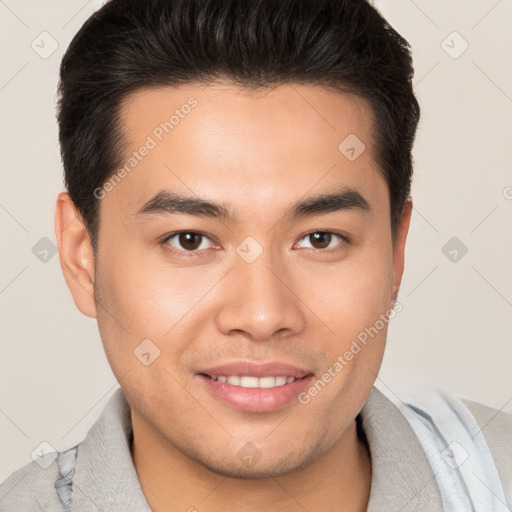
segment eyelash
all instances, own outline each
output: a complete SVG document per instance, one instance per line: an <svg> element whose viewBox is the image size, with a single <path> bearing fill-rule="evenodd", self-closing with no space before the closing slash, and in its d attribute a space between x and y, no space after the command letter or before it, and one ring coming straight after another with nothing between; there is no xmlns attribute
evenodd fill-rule
<svg viewBox="0 0 512 512"><path fill-rule="evenodd" d="M187 257L192 257L199 256L206 249L189 251L176 249L168 244L169 240L181 234L194 234L208 239L212 241L208 234L200 231L177 231L166 236L162 243L165 249L175 254ZM299 238L299 242L311 235L319 233L334 235L341 238L341 242L336 247L328 249L324 249L306 248L315 252L331 253L344 249L350 242L348 238L340 233L326 230L315 230L305 234Z"/></svg>

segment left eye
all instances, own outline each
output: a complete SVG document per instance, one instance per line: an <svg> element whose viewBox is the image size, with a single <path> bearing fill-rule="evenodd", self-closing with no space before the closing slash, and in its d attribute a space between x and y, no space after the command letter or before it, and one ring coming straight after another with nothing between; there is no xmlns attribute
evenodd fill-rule
<svg viewBox="0 0 512 512"><path fill-rule="evenodd" d="M317 232L309 233L300 240L304 240L309 241L309 245L306 245L306 247L314 249L325 249L335 247L337 244L334 242L341 242L341 246L347 240L340 235L331 232L323 231L319 231Z"/></svg>
<svg viewBox="0 0 512 512"><path fill-rule="evenodd" d="M206 235L196 232L179 232L169 236L165 241L174 248L183 252L192 252L209 248L208 242L211 242Z"/></svg>

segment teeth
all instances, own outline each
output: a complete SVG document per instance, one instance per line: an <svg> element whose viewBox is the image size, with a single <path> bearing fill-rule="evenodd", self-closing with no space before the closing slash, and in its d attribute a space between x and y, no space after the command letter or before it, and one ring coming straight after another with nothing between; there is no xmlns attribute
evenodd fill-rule
<svg viewBox="0 0 512 512"><path fill-rule="evenodd" d="M260 378L253 376L219 376L213 379L219 382L246 388L271 388L281 386L294 381L296 377L274 376L265 376Z"/></svg>
<svg viewBox="0 0 512 512"><path fill-rule="evenodd" d="M259 381L258 377L252 376L242 376L240 380L240 387L251 388L259 387L258 386L258 381Z"/></svg>
<svg viewBox="0 0 512 512"><path fill-rule="evenodd" d="M241 378L237 376L228 376L227 379L227 383L236 386L240 386L241 384Z"/></svg>
<svg viewBox="0 0 512 512"><path fill-rule="evenodd" d="M258 379L258 381L257 386L261 388L271 388L282 385L284 383L278 383L277 380L280 377L267 376L266 377L262 377ZM284 384L285 382L286 384L286 378L285 380Z"/></svg>

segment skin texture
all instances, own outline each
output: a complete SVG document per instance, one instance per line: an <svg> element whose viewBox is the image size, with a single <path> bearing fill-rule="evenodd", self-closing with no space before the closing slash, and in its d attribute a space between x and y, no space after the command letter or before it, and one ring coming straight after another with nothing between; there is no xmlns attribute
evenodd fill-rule
<svg viewBox="0 0 512 512"><path fill-rule="evenodd" d="M131 407L134 435L132 455L144 491L152 510L266 511L366 511L371 479L370 453L357 434L355 419L369 394L381 364L387 331L386 326L305 406L296 400L273 412L256 413L237 410L210 395L197 373L201 368L238 360L280 361L307 368L317 379L347 351L354 339L393 306L403 272L404 247L413 203L406 202L396 241L392 244L388 187L374 160L371 114L365 102L355 96L333 92L317 86L288 84L258 93L221 83L208 85L194 84L140 90L128 97L121 112L127 157L142 146L158 125L193 97L198 103L100 202L100 224L96 262L86 229L65 191L57 200L56 229L62 270L77 306L83 314L96 318L108 360ZM183 214L135 215L161 189L223 204L237 215L237 222ZM290 220L285 215L296 202L318 194L336 192L341 186L356 189L371 205L367 212L351 209ZM164 240L175 231L206 232L196 253L187 252L178 239ZM349 134L355 134L367 147L355 161L349 161L337 148ZM152 364L145 367L133 352L147 338L161 351ZM252 263L247 263L235 249L249 236L264 250ZM334 236L326 249L316 247L308 233L327 230L345 236L347 240ZM248 445L260 458L250 465L238 455Z"/></svg>

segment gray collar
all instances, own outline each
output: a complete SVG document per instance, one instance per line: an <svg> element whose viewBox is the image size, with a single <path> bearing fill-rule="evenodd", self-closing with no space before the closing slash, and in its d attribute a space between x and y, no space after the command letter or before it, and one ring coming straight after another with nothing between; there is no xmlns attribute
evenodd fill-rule
<svg viewBox="0 0 512 512"><path fill-rule="evenodd" d="M433 473L421 447L408 423L391 401L374 387L359 416L369 447L372 460L372 482L368 512L396 511L407 512L426 510L433 512L442 512L441 498ZM141 487L130 453L132 430L130 408L122 391L118 389L113 395L99 418L79 445L73 483L73 511L92 511L113 512L124 511L151 512Z"/></svg>
<svg viewBox="0 0 512 512"><path fill-rule="evenodd" d="M73 511L130 512L152 512L144 495L132 459L130 449L132 434L131 413L129 405L121 389L117 389L110 399L102 413L85 438L79 445L73 481Z"/></svg>
<svg viewBox="0 0 512 512"><path fill-rule="evenodd" d="M372 461L372 479L370 497L367 512L397 511L404 512L415 512L419 511L443 512L441 497L430 465L416 436L406 420L392 402L374 386L360 414L363 429L369 445Z"/></svg>

